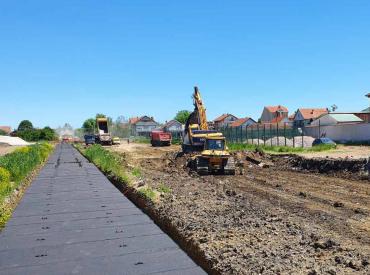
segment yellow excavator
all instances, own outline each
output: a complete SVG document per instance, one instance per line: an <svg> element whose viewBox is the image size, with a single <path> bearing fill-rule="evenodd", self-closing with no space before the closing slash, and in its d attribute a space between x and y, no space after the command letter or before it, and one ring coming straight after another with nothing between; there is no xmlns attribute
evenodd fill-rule
<svg viewBox="0 0 370 275"><path fill-rule="evenodd" d="M203 175L215 172L221 172L219 173L234 175L235 173L235 164L234 159L230 154L226 145L226 140L222 133L214 130L209 129L206 116L206 110L203 104L198 87L194 87L193 102L194 106L194 110L190 115L186 122L183 137L182 149L183 153L191 153L198 152L200 153L192 157L191 161L191 165L199 174Z"/></svg>

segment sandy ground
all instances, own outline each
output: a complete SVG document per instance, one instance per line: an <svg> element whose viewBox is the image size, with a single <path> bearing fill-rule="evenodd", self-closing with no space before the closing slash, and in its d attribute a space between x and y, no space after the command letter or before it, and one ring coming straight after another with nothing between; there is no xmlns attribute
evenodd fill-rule
<svg viewBox="0 0 370 275"><path fill-rule="evenodd" d="M317 174L282 170L276 166L262 168L240 159L238 173L234 176L213 175L201 177L186 168L186 157L177 157L178 146L153 148L145 144L123 144L112 149L125 154L128 164L141 168L145 184L155 188L164 184L171 189L170 194L164 194L160 202L154 206L165 216L170 218L184 236L202 250L205 258L216 274L369 274L370 236L370 185L368 181L350 180Z"/></svg>
<svg viewBox="0 0 370 275"><path fill-rule="evenodd" d="M338 145L337 149L333 150L320 152L306 153L298 154L305 157L310 158L322 157L323 158L329 157L330 158L346 158L357 159L366 158L370 157L370 146L350 146Z"/></svg>

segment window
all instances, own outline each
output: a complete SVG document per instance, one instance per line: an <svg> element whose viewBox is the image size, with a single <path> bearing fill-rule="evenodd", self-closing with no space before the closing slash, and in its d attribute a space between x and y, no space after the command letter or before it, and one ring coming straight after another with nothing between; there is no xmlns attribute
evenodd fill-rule
<svg viewBox="0 0 370 275"><path fill-rule="evenodd" d="M224 140L207 140L207 148L205 149L212 150L224 150Z"/></svg>

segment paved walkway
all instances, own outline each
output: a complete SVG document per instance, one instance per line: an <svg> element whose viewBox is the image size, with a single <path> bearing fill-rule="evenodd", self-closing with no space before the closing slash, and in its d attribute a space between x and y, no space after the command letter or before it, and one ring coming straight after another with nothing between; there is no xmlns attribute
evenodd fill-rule
<svg viewBox="0 0 370 275"><path fill-rule="evenodd" d="M4 230L0 234L0 274L158 274L206 274L203 270L198 266L164 233L140 210L117 190L95 166L89 163L79 152L69 145L64 144L58 146L56 150L27 191Z"/></svg>

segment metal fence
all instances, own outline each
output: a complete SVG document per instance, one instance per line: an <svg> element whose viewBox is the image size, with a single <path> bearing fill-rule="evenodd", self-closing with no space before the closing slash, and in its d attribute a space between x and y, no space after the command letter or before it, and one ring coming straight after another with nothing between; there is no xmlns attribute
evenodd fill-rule
<svg viewBox="0 0 370 275"><path fill-rule="evenodd" d="M221 128L221 131L229 142L236 143L243 143L260 145L269 146L289 146L296 147L300 146L304 147L305 142L304 141L304 132L305 132L304 128L294 128L291 124L285 123L283 124L258 124L247 126L231 127L227 127Z"/></svg>

